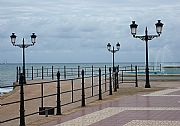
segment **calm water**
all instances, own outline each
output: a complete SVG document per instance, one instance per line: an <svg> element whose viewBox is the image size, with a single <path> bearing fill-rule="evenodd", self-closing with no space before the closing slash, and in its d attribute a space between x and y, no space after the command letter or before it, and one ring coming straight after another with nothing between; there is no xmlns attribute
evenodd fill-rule
<svg viewBox="0 0 180 126"><path fill-rule="evenodd" d="M30 64L26 64L26 69L31 69L33 65L33 69L41 69L43 65L44 68L52 68L52 66L55 68L64 68L65 65L67 69L68 68L78 68L78 66L85 67L91 67L92 65L97 67L101 67L107 65L107 66L111 66L111 63L28 63ZM11 63L13 64L0 64L0 85L1 87L6 86L11 86L14 84L12 83L16 81L16 70L18 66L22 67L22 64L15 64ZM8 92L12 90L12 88L0 88L0 95L3 92Z"/></svg>
<svg viewBox="0 0 180 126"><path fill-rule="evenodd" d="M51 68L53 66L55 68L64 68L65 65L66 67L67 68L77 68L78 66L85 67L91 67L92 65L96 67L104 67L106 64L108 68L109 67L113 65L110 63L65 63L53 63L33 63L29 64L26 64L26 69L31 69L33 65L34 70L35 69L41 69L43 65L44 68ZM1 87L6 86L10 86L14 84L12 83L16 81L16 68L17 66L21 66L21 64L0 64L0 85ZM166 68L162 69L162 73L165 74L180 74L180 68L179 68L173 67L175 68ZM140 66L144 66L146 64L142 63L118 63L114 65L120 65L120 67L126 66L130 66L131 64ZM165 66L180 66L180 63L161 63L162 67ZM12 90L12 88L0 88L0 93L3 92L8 92ZM150 63L150 65L158 66L160 64Z"/></svg>

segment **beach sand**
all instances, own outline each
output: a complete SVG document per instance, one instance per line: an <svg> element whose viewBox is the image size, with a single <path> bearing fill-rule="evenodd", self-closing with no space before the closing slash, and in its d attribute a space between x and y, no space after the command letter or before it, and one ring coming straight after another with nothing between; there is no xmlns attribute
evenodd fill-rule
<svg viewBox="0 0 180 126"><path fill-rule="evenodd" d="M145 81L138 82L139 87L135 87L135 83L121 83L117 92L113 92L113 95L109 95L109 92L104 93L102 98L104 99L102 100L98 100L98 86L97 86L93 88L95 97L86 100L86 106L90 106L98 104L112 100L128 95L132 95L138 93L145 93L160 90L162 90L166 88L173 88L180 87L180 81L155 81L151 82L151 87L153 88L145 89L144 86ZM66 115L79 110L80 108L81 110L81 101L68 105L62 107L62 113L63 115L50 115L46 118L45 115L38 115L38 114L31 116L26 117L26 126L38 126L45 123L49 122ZM19 103L16 103L16 104L4 106L4 105L0 107L0 117L1 121L19 116ZM25 99L27 99L41 96L41 85L42 87L41 83L40 85L28 85L24 86L24 89ZM30 113L37 112L39 108L40 106L41 108L41 99L35 99L37 100L26 101L25 104L25 113L26 115ZM19 88L18 86L15 90L10 93L6 94L5 95L0 97L1 99L0 105L1 104L12 102L19 101ZM73 83L73 88L76 89L80 89L81 87L81 79L78 79L74 81L71 80L67 81L62 81L61 84L61 91L65 92L71 90ZM56 94L57 87L56 89L57 82L45 83L42 82L43 86L44 90L44 95ZM44 98L44 106L47 107L56 107L56 96L50 96L52 97ZM68 92L70 93L62 94L61 97L61 104L63 104L71 102L72 100L71 95L72 97L72 92ZM73 93L74 96L72 101L81 100L81 90L79 90ZM10 126L19 125L19 119L16 120L1 124L1 125L6 126ZM85 97L92 96L92 88L87 88L85 91ZM91 86L91 78L86 78L85 81L85 87L87 87ZM109 83L105 86L104 84L102 87L102 92L109 89ZM98 78L93 78L94 85L98 85ZM30 81L26 83L28 84L33 82L31 81ZM105 83L105 80L103 79L102 83ZM56 108L55 110L55 114L56 114ZM35 83L34 80L33 83Z"/></svg>

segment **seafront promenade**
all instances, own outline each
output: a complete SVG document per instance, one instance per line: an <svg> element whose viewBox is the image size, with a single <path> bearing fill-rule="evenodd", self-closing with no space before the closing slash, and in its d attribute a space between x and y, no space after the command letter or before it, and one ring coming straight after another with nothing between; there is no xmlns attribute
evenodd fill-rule
<svg viewBox="0 0 180 126"><path fill-rule="evenodd" d="M165 91L167 94L179 90L180 82L176 77L176 81L172 81L170 77L169 81L166 80L162 81L153 79L159 77L156 75L152 75L151 78L152 79L151 84L152 88L144 88L145 84L144 79L143 81L144 75L137 75L137 67L133 68L131 65L130 69L117 70L115 73L112 73L111 68L107 69L106 67L96 69L93 67L81 71L79 77L71 79L60 79L61 75L57 73L54 80L27 80L27 84L22 84L20 80L16 84L16 88L11 92L2 96L1 97L1 106L0 113L4 113L0 115L1 123L3 126L7 126L18 125L22 122L25 122L25 126L56 125L66 125L77 124L74 122L78 122L77 126L91 125L115 115L120 114L126 111L144 110L144 108L135 108L138 107L146 107L147 110L153 110L153 108L147 108L152 106L146 106L143 98L149 93L161 90L173 90L170 92ZM121 99L131 98L132 96L133 100L125 101ZM25 96L22 100L22 93ZM162 103L158 103L159 106ZM23 111L24 115L21 115ZM44 71L42 68L42 73ZM118 104L116 104L118 99ZM116 125L121 125L117 123ZM21 121L24 119L25 121Z"/></svg>
<svg viewBox="0 0 180 126"><path fill-rule="evenodd" d="M144 93L144 90L140 90L132 95L127 95L123 96L119 95L113 99L102 102L97 102L92 104L85 108L83 108L71 114L62 116L60 118L48 123L40 126L179 126L180 124L180 116L179 118L180 112L180 82L154 82L153 85L154 86L162 87L163 90L150 92L147 89ZM167 87L164 90L163 87ZM129 90L130 92L133 90ZM123 89L126 90L126 88Z"/></svg>
<svg viewBox="0 0 180 126"><path fill-rule="evenodd" d="M177 115L180 114L179 102L180 101L179 97L180 93L179 91L180 83L179 81L166 81L168 82L155 81L151 82L152 88L148 89L144 89L144 81L138 81L139 87L134 87L134 83L124 83L120 84L117 92L113 92L113 95L103 94L103 100L98 100L98 96L93 98L86 101L86 107L81 107L81 102L62 107L63 115L50 115L47 117L44 115L39 115L37 114L26 118L26 126L50 126L54 125L61 126L71 126L72 124L76 126L83 126L90 125L94 126L103 125L103 126L110 125L121 125L130 126L136 124L136 126L141 125L148 125L153 124L153 126L158 126L161 124L164 126L172 124L172 125L179 124L180 117L179 119ZM2 120L10 117L15 115L18 116L19 110L19 106L16 104L7 108L2 106L0 110ZM25 101L25 111L28 113L32 111L36 111L41 105L41 100L33 100L33 102ZM35 86L25 86L25 98L35 97L33 96L39 95L40 85L39 89L37 85ZM14 92L1 100L1 103L8 100L19 99L19 90L15 88ZM44 101L44 106L55 106L56 102L54 95L53 97L49 98ZM45 86L46 90L44 91L48 94L55 91L56 86L52 84L49 86ZM16 120L9 123L4 123L3 126L19 125L19 120ZM70 95L64 95L62 98L62 102L66 102L70 99ZM68 84L63 83L62 87L64 90L68 88ZM76 98L81 97L81 92L74 94ZM91 90L90 92L86 92L86 95L91 94ZM99 81L97 77L94 81L95 82ZM88 84L88 80L86 80L86 84ZM160 92L155 92L160 90ZM80 81L77 83L81 83ZM101 89L105 89L104 87Z"/></svg>
<svg viewBox="0 0 180 126"><path fill-rule="evenodd" d="M174 83L174 82L162 82L160 83L154 83L155 85L157 84L162 87L171 86L173 85L175 87L171 87L161 90L162 91L145 92L141 92L141 91L136 94L117 97L108 101L100 103L101 104L94 104L89 106L69 115L67 115L63 116L56 120L43 125L41 126L98 126L179 126L180 124L180 116L179 118L180 112L180 88L176 86L180 86L179 82Z"/></svg>

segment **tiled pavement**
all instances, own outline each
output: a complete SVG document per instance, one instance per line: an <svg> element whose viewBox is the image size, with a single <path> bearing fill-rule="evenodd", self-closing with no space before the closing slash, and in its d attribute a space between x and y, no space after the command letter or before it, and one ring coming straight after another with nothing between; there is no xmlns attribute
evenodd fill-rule
<svg viewBox="0 0 180 126"><path fill-rule="evenodd" d="M79 111L75 113L65 116L62 117L58 120L49 123L42 126L98 126L180 126L180 88L176 88L178 89L169 89L148 94L144 95L139 94L131 96L127 96L111 101L92 107L86 107Z"/></svg>

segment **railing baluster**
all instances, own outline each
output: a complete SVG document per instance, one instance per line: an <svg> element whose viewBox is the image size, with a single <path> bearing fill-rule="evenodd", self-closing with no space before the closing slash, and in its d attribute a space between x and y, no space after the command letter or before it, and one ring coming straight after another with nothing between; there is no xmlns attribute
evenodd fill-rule
<svg viewBox="0 0 180 126"><path fill-rule="evenodd" d="M85 105L85 95L84 82L84 70L82 70L82 105L80 106L84 107Z"/></svg>
<svg viewBox="0 0 180 126"><path fill-rule="evenodd" d="M60 72L58 70L57 75L57 111L56 115L61 115L61 105L60 92Z"/></svg>
<svg viewBox="0 0 180 126"><path fill-rule="evenodd" d="M135 66L136 76L136 83L135 81L136 85L135 87L138 87L138 79L137 70L137 66Z"/></svg>
<svg viewBox="0 0 180 126"><path fill-rule="evenodd" d="M99 67L99 100L102 100L102 96L101 83L101 69Z"/></svg>
<svg viewBox="0 0 180 126"><path fill-rule="evenodd" d="M72 87L71 92L72 90L71 94L72 92L72 104L74 101L74 92L73 94L74 90L73 78L71 81L72 86L70 87Z"/></svg>
<svg viewBox="0 0 180 126"><path fill-rule="evenodd" d="M91 77L92 85L92 90L91 88L92 92L91 90L92 94L93 97L94 93L93 95L94 90L93 92L94 86L94 76L93 78L94 75L93 74L94 70L92 65L92 79Z"/></svg>
<svg viewBox="0 0 180 126"><path fill-rule="evenodd" d="M111 72L111 68L109 68L109 95L112 95L112 83Z"/></svg>
<svg viewBox="0 0 180 126"><path fill-rule="evenodd" d="M32 81L33 79L33 74L34 76L33 71L33 65L32 68L31 75L32 73L31 77L32 75Z"/></svg>

